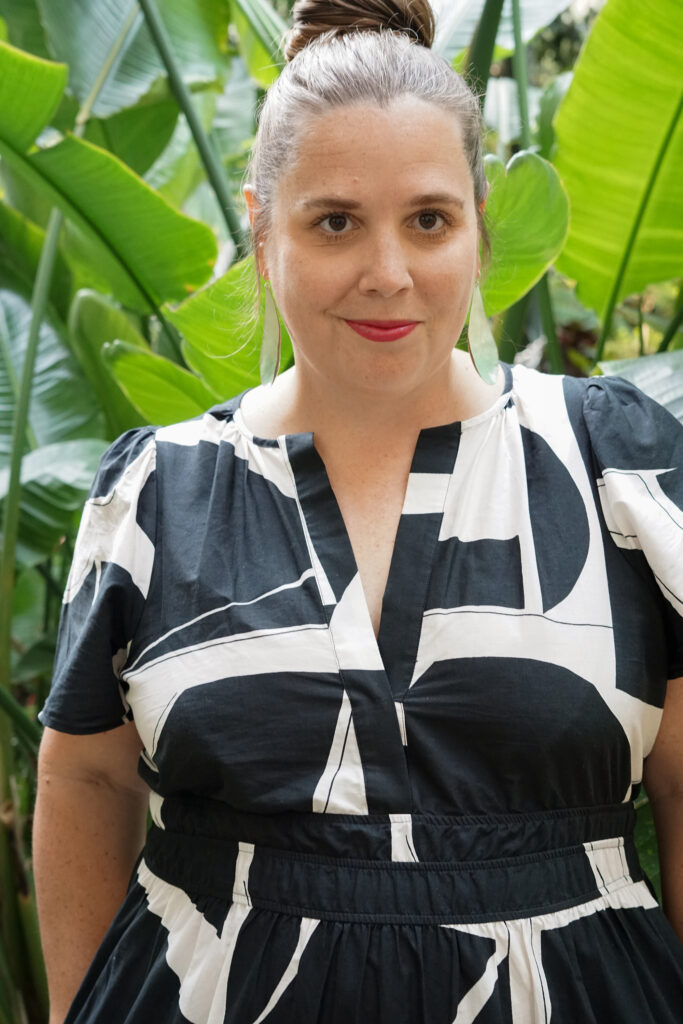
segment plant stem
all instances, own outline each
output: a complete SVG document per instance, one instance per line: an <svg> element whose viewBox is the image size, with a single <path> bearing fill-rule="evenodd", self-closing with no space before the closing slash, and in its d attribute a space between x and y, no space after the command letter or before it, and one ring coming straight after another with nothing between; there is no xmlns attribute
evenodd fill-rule
<svg viewBox="0 0 683 1024"><path fill-rule="evenodd" d="M506 310L502 324L498 341L499 354L501 361L512 363L517 352L523 349L522 338L527 310L532 292L528 292Z"/></svg>
<svg viewBox="0 0 683 1024"><path fill-rule="evenodd" d="M512 0L513 23L515 46L513 57L513 64L514 74L517 85L520 122L520 144L522 149L528 149L531 143L528 109L527 82L526 51L522 38L522 29L520 0Z"/></svg>
<svg viewBox="0 0 683 1024"><path fill-rule="evenodd" d="M211 140L204 130L180 71L172 48L171 41L166 31L154 0L140 0L148 27L167 71L173 92L186 118L210 183L217 197L221 211L229 233L236 247L238 258L246 257L248 249L233 202L229 186L217 153Z"/></svg>
<svg viewBox="0 0 683 1024"><path fill-rule="evenodd" d="M4 521L2 555L0 561L0 593L7 595L12 593L13 588L20 505L21 482L20 478L23 449L31 392L31 386L41 326L47 302L62 221L61 211L52 210L39 262L32 300L32 317L22 371L18 398L15 404L12 433L8 492L4 504ZM9 691L10 679L10 666L12 602L4 599L0 607L0 685ZM9 800L9 778L12 762L10 723L5 714L0 714L0 801Z"/></svg>
<svg viewBox="0 0 683 1024"><path fill-rule="evenodd" d="M669 324L659 345L658 352L663 352L667 350L683 321L683 305L681 305Z"/></svg>
<svg viewBox="0 0 683 1024"><path fill-rule="evenodd" d="M478 23L474 33L468 50L465 71L465 76L470 86L479 96L480 105L483 107L501 14L504 0L486 0Z"/></svg>
<svg viewBox="0 0 683 1024"><path fill-rule="evenodd" d="M603 324L594 359L594 364L600 360L610 331L614 309L621 290L626 272L635 244L658 174L671 141L683 108L683 90L664 136L650 173L626 244L623 251L622 256L607 303L603 319Z"/></svg>
<svg viewBox="0 0 683 1024"><path fill-rule="evenodd" d="M547 273L538 282L535 289L538 300L546 343L545 349L552 373L560 374L564 372L564 367L561 349L557 336Z"/></svg>

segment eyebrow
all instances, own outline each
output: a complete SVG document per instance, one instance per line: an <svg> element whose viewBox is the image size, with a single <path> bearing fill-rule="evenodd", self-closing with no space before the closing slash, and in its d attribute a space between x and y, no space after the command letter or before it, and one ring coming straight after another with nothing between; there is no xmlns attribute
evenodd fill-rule
<svg viewBox="0 0 683 1024"><path fill-rule="evenodd" d="M319 209L333 209L354 210L362 207L362 202L338 195L317 197L304 200L297 204L302 210ZM410 206L427 206L441 204L449 204L464 209L465 203L463 199L453 194L445 192L423 194L414 197L405 205Z"/></svg>

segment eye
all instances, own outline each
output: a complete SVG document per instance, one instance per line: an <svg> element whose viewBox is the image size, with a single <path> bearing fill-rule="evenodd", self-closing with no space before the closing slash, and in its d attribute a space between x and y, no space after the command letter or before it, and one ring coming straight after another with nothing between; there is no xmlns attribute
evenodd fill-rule
<svg viewBox="0 0 683 1024"><path fill-rule="evenodd" d="M331 213L317 221L317 225L329 233L334 234L342 234L347 232L353 227L349 217L343 213Z"/></svg>
<svg viewBox="0 0 683 1024"><path fill-rule="evenodd" d="M416 221L420 229L428 233L437 233L446 226L446 219L444 215L437 211L433 210L424 210L417 215Z"/></svg>

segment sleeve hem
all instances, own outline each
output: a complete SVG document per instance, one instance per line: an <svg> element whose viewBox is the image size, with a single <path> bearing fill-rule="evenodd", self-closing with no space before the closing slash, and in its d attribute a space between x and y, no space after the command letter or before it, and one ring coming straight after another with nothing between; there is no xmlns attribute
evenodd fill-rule
<svg viewBox="0 0 683 1024"><path fill-rule="evenodd" d="M49 711L43 710L37 716L41 724L56 731L72 735L91 735L112 730L125 724L123 717L113 722L106 724L80 725L70 722L55 714Z"/></svg>

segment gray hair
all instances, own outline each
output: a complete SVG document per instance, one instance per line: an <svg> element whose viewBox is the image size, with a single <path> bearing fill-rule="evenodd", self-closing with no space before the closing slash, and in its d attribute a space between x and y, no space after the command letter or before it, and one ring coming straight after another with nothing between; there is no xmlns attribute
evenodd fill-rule
<svg viewBox="0 0 683 1024"><path fill-rule="evenodd" d="M326 31L299 50L268 91L260 111L258 131L247 170L247 180L254 192L259 208L252 230L255 243L269 231L274 193L278 183L296 158L298 144L314 118L338 107L371 104L383 108L399 97L412 96L434 104L452 115L457 120L463 140L464 151L473 179L475 205L480 232L488 249L488 240L480 209L487 192L481 141L481 115L478 101L463 79L441 58L425 47L414 42L406 33L383 29L379 31L354 31L341 35Z"/></svg>

